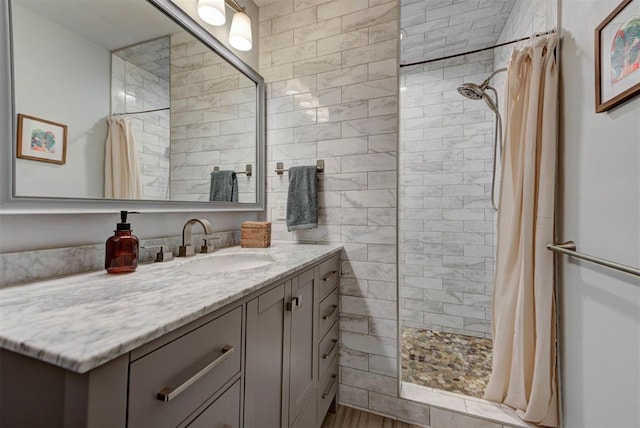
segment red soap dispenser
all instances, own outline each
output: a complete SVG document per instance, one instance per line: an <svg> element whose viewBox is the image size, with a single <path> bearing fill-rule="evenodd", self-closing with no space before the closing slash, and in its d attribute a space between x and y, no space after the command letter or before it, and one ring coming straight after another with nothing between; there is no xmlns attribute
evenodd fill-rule
<svg viewBox="0 0 640 428"><path fill-rule="evenodd" d="M117 224L114 236L112 236L106 241L105 262L105 268L109 274L134 272L138 266L139 243L138 238L132 234L130 225L127 221L127 214L140 214L137 212L131 212L124 210L120 212L121 214L121 222Z"/></svg>

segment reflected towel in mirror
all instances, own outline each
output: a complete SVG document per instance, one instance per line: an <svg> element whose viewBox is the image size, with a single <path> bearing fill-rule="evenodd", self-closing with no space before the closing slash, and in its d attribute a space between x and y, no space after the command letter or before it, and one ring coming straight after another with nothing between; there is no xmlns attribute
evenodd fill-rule
<svg viewBox="0 0 640 428"><path fill-rule="evenodd" d="M231 170L224 170L220 171L215 171L211 173L210 195L209 200L212 201L238 202L238 185L236 173Z"/></svg>

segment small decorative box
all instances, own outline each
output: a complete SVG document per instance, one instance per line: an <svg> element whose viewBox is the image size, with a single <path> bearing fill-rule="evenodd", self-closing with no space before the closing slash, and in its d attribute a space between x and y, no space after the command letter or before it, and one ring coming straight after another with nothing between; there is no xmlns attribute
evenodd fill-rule
<svg viewBox="0 0 640 428"><path fill-rule="evenodd" d="M265 248L270 246L271 240L271 222L243 222L241 226L241 247L254 248Z"/></svg>

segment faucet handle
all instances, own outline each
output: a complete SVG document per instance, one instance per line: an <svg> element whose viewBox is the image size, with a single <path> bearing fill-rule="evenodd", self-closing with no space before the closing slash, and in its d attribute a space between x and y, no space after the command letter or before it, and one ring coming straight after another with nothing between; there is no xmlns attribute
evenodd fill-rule
<svg viewBox="0 0 640 428"><path fill-rule="evenodd" d="M215 250L215 246L212 244L210 244L210 241L215 240L220 240L220 238L210 238L206 239L206 238L202 240L203 242L199 252L203 254L213 253Z"/></svg>
<svg viewBox="0 0 640 428"><path fill-rule="evenodd" d="M150 246L146 246L140 247L145 249L152 248L160 248L159 252L156 253L155 258L155 262L164 262L169 261L173 259L173 252L169 251L165 252L163 250L164 245L154 245Z"/></svg>

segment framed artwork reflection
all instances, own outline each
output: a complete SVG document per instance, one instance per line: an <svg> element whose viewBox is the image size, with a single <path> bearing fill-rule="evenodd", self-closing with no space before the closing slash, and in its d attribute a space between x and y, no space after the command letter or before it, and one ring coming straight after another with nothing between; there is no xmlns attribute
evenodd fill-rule
<svg viewBox="0 0 640 428"><path fill-rule="evenodd" d="M595 92L596 112L598 113L606 111L634 97L640 93L640 0L623 0L621 4L603 20L595 30Z"/></svg>
<svg viewBox="0 0 640 428"><path fill-rule="evenodd" d="M59 164L61 165L66 163L67 129L66 125L35 117L22 114L18 114L17 135L17 147L16 154L17 158Z"/></svg>

